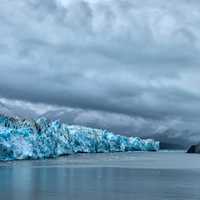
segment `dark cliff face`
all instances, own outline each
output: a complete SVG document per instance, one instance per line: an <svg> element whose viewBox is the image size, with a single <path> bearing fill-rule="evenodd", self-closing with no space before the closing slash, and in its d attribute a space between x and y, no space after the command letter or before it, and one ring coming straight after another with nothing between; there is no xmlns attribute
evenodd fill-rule
<svg viewBox="0 0 200 200"><path fill-rule="evenodd" d="M200 153L200 144L196 144L198 145L193 145L188 149L187 153Z"/></svg>

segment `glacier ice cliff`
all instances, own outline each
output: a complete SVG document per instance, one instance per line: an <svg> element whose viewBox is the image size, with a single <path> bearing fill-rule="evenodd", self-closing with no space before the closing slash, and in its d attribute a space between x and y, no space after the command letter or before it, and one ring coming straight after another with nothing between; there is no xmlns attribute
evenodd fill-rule
<svg viewBox="0 0 200 200"><path fill-rule="evenodd" d="M94 129L85 127L68 125L57 121L52 122L45 118L41 118L37 120L24 120L16 118L13 118L2 115L0 115L0 160L3 161L11 160L32 159L50 158L65 155L77 153L96 153L113 152L136 151L159 151L159 142L149 139L143 140L137 137L128 137L114 134L108 131L99 129Z"/></svg>

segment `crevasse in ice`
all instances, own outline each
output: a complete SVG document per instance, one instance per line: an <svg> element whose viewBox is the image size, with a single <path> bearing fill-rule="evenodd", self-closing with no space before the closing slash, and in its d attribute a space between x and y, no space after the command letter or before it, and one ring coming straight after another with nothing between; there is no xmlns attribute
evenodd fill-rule
<svg viewBox="0 0 200 200"><path fill-rule="evenodd" d="M159 151L159 142L149 139L143 140L137 137L128 137L114 134L108 131L99 129L94 129L85 127L68 125L57 121L52 122L45 118L41 118L37 120L24 120L16 118L11 118L0 114L0 160L7 160L33 159L50 158L65 155L77 153L96 153L113 152L136 151Z"/></svg>

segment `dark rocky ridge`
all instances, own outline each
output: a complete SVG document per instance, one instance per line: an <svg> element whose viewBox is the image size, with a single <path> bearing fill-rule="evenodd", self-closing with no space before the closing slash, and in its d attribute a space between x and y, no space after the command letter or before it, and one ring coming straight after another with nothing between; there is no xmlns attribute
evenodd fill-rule
<svg viewBox="0 0 200 200"><path fill-rule="evenodd" d="M196 144L198 145L193 145L188 149L187 153L200 153L200 144Z"/></svg>

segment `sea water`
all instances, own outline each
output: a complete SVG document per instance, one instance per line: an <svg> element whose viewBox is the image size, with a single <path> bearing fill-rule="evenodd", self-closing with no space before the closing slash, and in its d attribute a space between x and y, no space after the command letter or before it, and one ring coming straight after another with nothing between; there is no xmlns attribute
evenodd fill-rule
<svg viewBox="0 0 200 200"><path fill-rule="evenodd" d="M179 152L144 152L93 154L80 154L62 157L57 159L47 160L24 161L4 162L0 163L0 199L4 200L46 200L99 200L149 200L200 200L200 155L190 154L181 151Z"/></svg>

